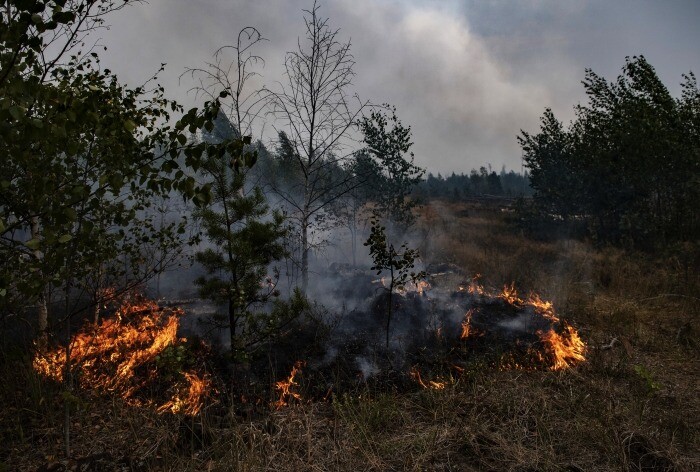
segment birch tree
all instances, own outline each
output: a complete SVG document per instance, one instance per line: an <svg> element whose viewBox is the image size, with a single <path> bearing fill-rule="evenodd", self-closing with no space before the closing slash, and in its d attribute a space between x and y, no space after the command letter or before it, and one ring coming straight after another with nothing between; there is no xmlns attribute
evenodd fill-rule
<svg viewBox="0 0 700 472"><path fill-rule="evenodd" d="M355 64L350 41L341 41L339 30L330 28L329 19L319 16L319 5L315 2L310 10L304 10L305 38L298 40L298 49L287 53L285 61L285 75L282 83L278 84L277 90L268 90L271 106L271 113L280 129L281 146L285 151L284 159L292 161L300 178L289 185L275 185L273 189L290 207L299 232L301 287L304 293L308 287L309 267L309 254L313 244L310 231L331 203L353 188L353 176L345 172L339 172L343 163L352 157L348 150L351 132L362 111L370 104L349 91L355 74L353 68Z"/></svg>

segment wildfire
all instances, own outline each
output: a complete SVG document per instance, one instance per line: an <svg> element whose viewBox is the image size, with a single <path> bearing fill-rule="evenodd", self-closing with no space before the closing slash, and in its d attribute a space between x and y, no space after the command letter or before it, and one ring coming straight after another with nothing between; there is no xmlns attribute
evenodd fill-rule
<svg viewBox="0 0 700 472"><path fill-rule="evenodd" d="M403 290L398 292L404 294L410 292L415 292L419 294L422 294L431 289L430 283L424 280L419 280L415 282L409 282L403 286Z"/></svg>
<svg viewBox="0 0 700 472"><path fill-rule="evenodd" d="M575 328L562 322L556 314L552 301L543 300L539 295L532 293L524 299L519 296L514 284L505 285L500 292L485 290L479 283L477 274L468 285L461 285L458 290L475 296L501 300L519 311L531 307L531 315L537 318L536 323L540 324L540 329L534 333L541 341L527 351L529 360L522 359L514 353L505 356L500 363L501 368L530 369L536 369L545 366L551 370L561 370L571 367L579 362L585 361L585 344L578 334ZM472 317L476 313L473 308L468 310L461 324L461 332L460 339L465 340L474 335ZM542 323L549 324L549 328L541 328ZM473 302L479 303L478 299Z"/></svg>
<svg viewBox="0 0 700 472"><path fill-rule="evenodd" d="M207 396L211 386L211 382L208 376L199 377L196 373L186 372L184 376L189 385L186 389L186 393L182 396L177 394L170 400L158 408L159 412L169 411L176 414L181 413L190 416L194 416L201 410L202 404L201 400Z"/></svg>
<svg viewBox="0 0 700 472"><path fill-rule="evenodd" d="M555 315L554 308L552 302L543 300L536 294L531 294L528 299L526 303L534 308L536 312L549 319L554 322L560 322L559 318Z"/></svg>
<svg viewBox="0 0 700 472"><path fill-rule="evenodd" d="M446 385L446 382L437 381L429 380L426 384L423 380L419 371L414 365L409 372L409 374L413 380L417 382L422 387L426 389L441 390L445 389Z"/></svg>
<svg viewBox="0 0 700 472"><path fill-rule="evenodd" d="M537 332L541 340L553 358L553 363L550 368L552 370L561 370L570 367L576 362L585 361L585 344L580 338L576 330L572 326L566 325L563 334L559 334L552 329L546 332Z"/></svg>
<svg viewBox="0 0 700 472"><path fill-rule="evenodd" d="M486 294L486 293L483 287L479 282L480 274L476 274L472 279L470 283L465 285L459 285L459 292L468 292L469 294L482 296Z"/></svg>
<svg viewBox="0 0 700 472"><path fill-rule="evenodd" d="M175 391L171 399L162 404L139 395L148 385L159 381L157 359L166 349L187 340L177 338L179 318L183 313L181 309L161 308L153 301L132 296L123 300L114 317L96 324L91 323L73 336L70 342L70 364L80 386L85 389L119 396L132 405L154 404L158 411L168 411L193 415L198 413L211 387L211 380L192 371L186 371L177 376L185 378L174 382L168 390ZM45 377L58 381L63 380L67 362L67 351L64 346L38 353L33 360L33 368Z"/></svg>
<svg viewBox="0 0 700 472"><path fill-rule="evenodd" d="M279 399L273 404L276 409L280 409L288 405L291 399L301 400L302 398L299 393L292 391L292 386L298 386L298 383L294 381L297 374L301 373L301 368L305 366L305 361L296 361L287 379L279 381L275 383L275 388L279 393Z"/></svg>
<svg viewBox="0 0 700 472"><path fill-rule="evenodd" d="M517 291L515 288L514 283L511 283L511 285L505 285L502 291L498 296L504 300L508 303L512 305L520 305L524 302L518 297Z"/></svg>
<svg viewBox="0 0 700 472"><path fill-rule="evenodd" d="M461 324L461 329L462 327L460 338L463 340L468 338L470 334L471 325L471 319L473 315L473 308L467 311L464 319Z"/></svg>

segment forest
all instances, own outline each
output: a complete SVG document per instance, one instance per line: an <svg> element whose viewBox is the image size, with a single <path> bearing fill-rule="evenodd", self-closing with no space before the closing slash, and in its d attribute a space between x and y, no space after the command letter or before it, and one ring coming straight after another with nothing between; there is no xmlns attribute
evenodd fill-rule
<svg viewBox="0 0 700 472"><path fill-rule="evenodd" d="M177 72L155 63L156 74L140 86L127 85L118 71L103 67L98 37L115 13L138 14L141 2L126 0L8 0L0 6L0 306L0 471L371 470L691 471L700 466L699 333L700 283L700 90L692 71L682 77L681 94L675 98L643 55L624 58L619 76L610 81L587 68L582 83L586 101L574 106L575 118L565 124L543 103L539 130L518 133L522 164L519 172L485 162L466 173L435 174L418 164L410 118L392 104L369 101L354 90L357 70L351 42L316 1L294 18L303 33L280 60L284 80L264 84L261 73L261 46L269 40L254 26L243 27L206 62ZM190 81L198 106L190 109L171 99L160 81L168 73Z"/></svg>

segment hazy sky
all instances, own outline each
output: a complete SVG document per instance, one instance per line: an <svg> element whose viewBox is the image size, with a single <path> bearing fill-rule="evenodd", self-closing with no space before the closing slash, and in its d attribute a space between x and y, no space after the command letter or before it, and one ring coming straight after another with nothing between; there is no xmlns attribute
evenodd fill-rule
<svg viewBox="0 0 700 472"><path fill-rule="evenodd" d="M586 67L610 79L618 75L626 56L644 54L676 96L683 72L700 72L700 1L604 0L441 0L426 1L396 0L321 0L321 15L329 17L331 26L341 29L340 39L351 40L356 63L354 89L363 99L394 104L403 123L412 126L416 162L433 173L468 172L471 168L490 163L497 171L503 166L520 171L520 149L515 138L521 129L535 131L544 108L551 107L564 122L573 117L573 105L585 100L581 83ZM100 32L101 42L110 49L102 55L103 63L131 85L140 84L157 70L161 62L168 64L160 79L170 97L192 106L196 98L187 91L194 83L186 78L177 80L186 67L201 67L219 46L234 43L239 29L254 25L269 40L257 50L267 63L261 71L266 85L280 79L285 52L294 48L303 32L302 10L310 7L313 0L151 0L146 4L132 6L109 17L110 30Z"/></svg>

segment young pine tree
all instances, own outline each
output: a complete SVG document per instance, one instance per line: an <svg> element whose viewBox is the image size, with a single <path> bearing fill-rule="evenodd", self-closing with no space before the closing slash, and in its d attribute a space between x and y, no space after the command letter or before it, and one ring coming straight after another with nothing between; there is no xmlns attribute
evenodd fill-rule
<svg viewBox="0 0 700 472"><path fill-rule="evenodd" d="M284 256L282 240L285 233L282 216L277 211L271 212L259 187L245 193L245 173L243 169L251 167L255 161L256 154L245 150L245 146L250 145L250 138L242 138L237 155L209 156L204 169L205 175L211 179L212 201L210 205L198 211L197 216L201 222L203 230L213 247L196 253L195 259L207 270L207 275L196 280L201 296L226 307L226 314L222 317L225 325L230 329L231 350L234 357L244 356L248 348L272 332L276 323L272 316L260 311L261 306L275 294L274 287L276 280L266 278L268 265Z"/></svg>

